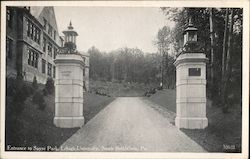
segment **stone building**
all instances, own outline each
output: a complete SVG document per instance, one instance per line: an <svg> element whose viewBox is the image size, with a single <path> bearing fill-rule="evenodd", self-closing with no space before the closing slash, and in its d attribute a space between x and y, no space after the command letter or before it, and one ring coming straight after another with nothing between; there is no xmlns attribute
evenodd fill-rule
<svg viewBox="0 0 250 159"><path fill-rule="evenodd" d="M6 76L9 77L22 76L24 80L29 81L33 81L34 75L39 83L46 83L47 78L55 78L55 67L54 60L56 56L58 48L62 45L63 39L59 36L58 31L55 15L53 7L6 7L6 65L7 69L6 72Z"/></svg>
<svg viewBox="0 0 250 159"><path fill-rule="evenodd" d="M80 52L80 54L81 54L85 64L85 67L83 73L84 86L86 91L89 91L89 54L84 52Z"/></svg>

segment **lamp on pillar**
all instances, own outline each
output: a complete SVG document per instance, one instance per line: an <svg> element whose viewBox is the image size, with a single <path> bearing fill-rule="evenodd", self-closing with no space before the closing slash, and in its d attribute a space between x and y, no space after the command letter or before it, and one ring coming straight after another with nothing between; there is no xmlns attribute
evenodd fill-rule
<svg viewBox="0 0 250 159"><path fill-rule="evenodd" d="M184 36L184 43L182 52L178 56L174 63L176 67L176 113L175 124L178 128L195 129L203 129L208 126L208 121L206 115L206 63L208 60L206 56L202 50L201 45L199 45L197 36L198 32L198 29L194 27L193 23L190 17L188 25L183 34Z"/></svg>
<svg viewBox="0 0 250 159"><path fill-rule="evenodd" d="M187 27L184 31L183 33L184 39L183 48L183 52L201 52L202 50L201 46L198 42L198 29L194 26L192 18L189 18L188 22L188 26Z"/></svg>
<svg viewBox="0 0 250 159"><path fill-rule="evenodd" d="M194 42L197 42L197 33L198 29L194 27L193 23L191 18L189 18L188 26L185 30L183 34L184 34L184 47L187 42L192 42L190 43Z"/></svg>
<svg viewBox="0 0 250 159"><path fill-rule="evenodd" d="M72 53L75 52L76 48L76 36L78 36L78 34L74 29L72 25L71 20L67 30L63 31L63 33L65 37L65 41L64 46L68 51L68 53Z"/></svg>

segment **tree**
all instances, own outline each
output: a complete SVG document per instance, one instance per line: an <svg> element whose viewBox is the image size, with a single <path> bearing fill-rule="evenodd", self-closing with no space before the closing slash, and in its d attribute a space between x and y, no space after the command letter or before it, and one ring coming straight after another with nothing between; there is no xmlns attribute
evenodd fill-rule
<svg viewBox="0 0 250 159"><path fill-rule="evenodd" d="M234 10L232 9L229 10L231 11L230 18L230 22L228 34L228 39L226 44L225 42L225 45L227 44L227 51L224 52L226 52L223 61L225 61L224 65L225 65L223 69L224 69L223 72L224 74L222 76L222 92L221 90L222 95L222 99L223 109L224 111L228 111L228 105L227 101L229 85L229 80L231 73L231 48L233 29L234 18L233 20L234 14ZM227 19L226 21L227 23L228 17L225 18ZM228 13L228 8L227 10L227 15ZM225 25L227 25L226 23Z"/></svg>
<svg viewBox="0 0 250 159"><path fill-rule="evenodd" d="M213 8L210 8L209 11L210 14L209 14L210 30L211 47L211 79L213 85L214 82L214 32L213 17Z"/></svg>
<svg viewBox="0 0 250 159"><path fill-rule="evenodd" d="M157 36L157 40L156 43L161 56L162 56L161 65L160 64L161 76L161 87L163 87L164 83L164 81L165 75L168 69L168 57L171 38L171 31L169 27L167 26L162 27L164 28L159 29Z"/></svg>

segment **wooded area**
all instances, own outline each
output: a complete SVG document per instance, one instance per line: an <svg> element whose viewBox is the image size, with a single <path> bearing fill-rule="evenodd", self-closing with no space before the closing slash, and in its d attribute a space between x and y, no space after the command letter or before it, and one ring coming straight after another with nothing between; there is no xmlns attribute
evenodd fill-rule
<svg viewBox="0 0 250 159"><path fill-rule="evenodd" d="M173 63L178 55L182 51L183 43L183 32L186 27L189 17L192 17L194 24L198 29L198 42L202 47L209 61L207 65L207 91L208 97L213 101L213 105L221 106L225 112L227 111L230 106L241 103L242 89L242 37L243 9L237 8L160 8L167 19L175 22L175 27L171 29L167 26L160 28L153 43L158 49L158 53L145 53L141 50L137 48L121 48L107 53L101 51L94 47L91 48L87 51L90 55L90 78L93 80L112 81L121 82L130 82L149 84L155 84L157 87L163 85L163 88L175 88L175 67Z"/></svg>

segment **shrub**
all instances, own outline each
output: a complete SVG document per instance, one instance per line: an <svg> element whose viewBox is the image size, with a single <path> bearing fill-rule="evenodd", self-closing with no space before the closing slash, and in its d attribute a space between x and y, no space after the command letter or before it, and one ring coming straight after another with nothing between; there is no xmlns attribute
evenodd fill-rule
<svg viewBox="0 0 250 159"><path fill-rule="evenodd" d="M154 94L156 93L156 89L155 88L151 88L149 92L149 93Z"/></svg>
<svg viewBox="0 0 250 159"><path fill-rule="evenodd" d="M35 75L33 79L32 86L35 90L36 88L37 90L38 86L37 80Z"/></svg>
<svg viewBox="0 0 250 159"><path fill-rule="evenodd" d="M24 103L27 98L31 93L32 91L31 87L27 84L21 79L20 78L16 79L12 78L8 78L7 81L7 87L6 91L7 97L12 98L11 104L8 104L6 109L8 110L6 111L12 111L10 112L15 113L18 115L23 111L24 107Z"/></svg>
<svg viewBox="0 0 250 159"><path fill-rule="evenodd" d="M38 92L37 90L33 97L32 101L33 103L38 105L38 107L40 110L44 110L46 106L44 98L42 91L38 90Z"/></svg>
<svg viewBox="0 0 250 159"><path fill-rule="evenodd" d="M48 95L48 92L46 88L45 88L41 91L43 91L43 95L46 96Z"/></svg>
<svg viewBox="0 0 250 159"><path fill-rule="evenodd" d="M48 78L46 82L45 88L48 93L48 94L52 94L54 91L54 82L52 78Z"/></svg>

